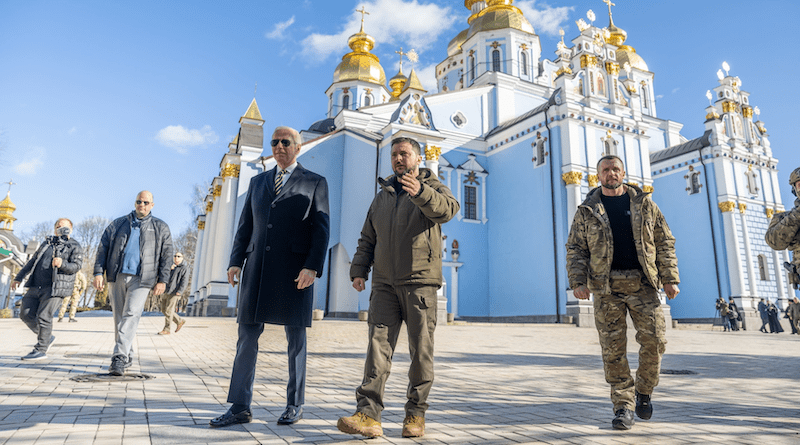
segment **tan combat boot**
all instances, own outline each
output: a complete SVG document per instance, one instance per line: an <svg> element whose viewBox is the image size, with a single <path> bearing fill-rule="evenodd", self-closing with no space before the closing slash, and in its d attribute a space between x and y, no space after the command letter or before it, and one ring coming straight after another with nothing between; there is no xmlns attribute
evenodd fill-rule
<svg viewBox="0 0 800 445"><path fill-rule="evenodd" d="M411 437L423 437L425 430L425 419L421 416L407 415L403 422L402 437L408 438Z"/></svg>
<svg viewBox="0 0 800 445"><path fill-rule="evenodd" d="M359 434L369 438L380 437L383 433L381 423L360 412L356 412L353 416L340 418L337 423L337 428L341 431L348 434Z"/></svg>

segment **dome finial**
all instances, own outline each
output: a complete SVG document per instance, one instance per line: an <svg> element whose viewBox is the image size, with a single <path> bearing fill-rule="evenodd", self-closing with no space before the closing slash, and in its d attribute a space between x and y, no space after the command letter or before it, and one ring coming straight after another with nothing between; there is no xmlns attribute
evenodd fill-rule
<svg viewBox="0 0 800 445"><path fill-rule="evenodd" d="M361 10L356 10L356 12L358 12L362 14L361 23L361 27L360 32L363 33L364 31L364 17L365 15L369 15L370 13L366 11L365 6L364 8L363 4Z"/></svg>

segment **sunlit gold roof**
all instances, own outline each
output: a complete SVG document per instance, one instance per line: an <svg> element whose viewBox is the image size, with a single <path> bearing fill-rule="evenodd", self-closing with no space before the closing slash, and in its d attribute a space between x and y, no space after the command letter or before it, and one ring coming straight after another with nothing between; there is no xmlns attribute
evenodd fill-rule
<svg viewBox="0 0 800 445"><path fill-rule="evenodd" d="M10 199L10 190L4 200L0 201L0 222L8 223L12 222L17 219L13 217L13 213L16 207Z"/></svg>
<svg viewBox="0 0 800 445"><path fill-rule="evenodd" d="M644 60L638 55L633 47L624 44L627 38L627 33L622 29L615 26L610 11L609 12L609 23L608 30L610 35L606 42L618 47L616 54L617 61L622 67L627 61L631 67L645 71L649 71L648 67Z"/></svg>
<svg viewBox="0 0 800 445"><path fill-rule="evenodd" d="M396 75L392 77L389 81L389 85L392 90L390 102L399 100L399 97L408 79L402 72L402 67Z"/></svg>
<svg viewBox="0 0 800 445"><path fill-rule="evenodd" d="M409 75L408 80L405 84L403 90L404 91L411 89L419 90L423 92L427 92L422 86L414 69L413 68Z"/></svg>
<svg viewBox="0 0 800 445"><path fill-rule="evenodd" d="M466 41L468 32L469 32L469 28L463 30L454 38L449 42L447 52L448 56L451 56L461 52L461 45Z"/></svg>
<svg viewBox="0 0 800 445"><path fill-rule="evenodd" d="M487 8L483 9L475 20L471 22L467 37L471 37L478 32L509 28L519 30L531 34L535 34L534 28L524 16L521 10L511 4L514 0L489 0ZM505 1L510 2L505 5Z"/></svg>
<svg viewBox="0 0 800 445"><path fill-rule="evenodd" d="M362 20L362 26L360 31L349 38L348 44L352 51L342 57L342 61L337 67L334 72L333 79L334 83L343 81L354 80L364 81L380 85L386 85L386 80L384 71L377 56L369 52L374 47L375 39L364 32Z"/></svg>
<svg viewBox="0 0 800 445"><path fill-rule="evenodd" d="M261 115L255 99L254 97L246 112L241 118L264 121Z"/></svg>

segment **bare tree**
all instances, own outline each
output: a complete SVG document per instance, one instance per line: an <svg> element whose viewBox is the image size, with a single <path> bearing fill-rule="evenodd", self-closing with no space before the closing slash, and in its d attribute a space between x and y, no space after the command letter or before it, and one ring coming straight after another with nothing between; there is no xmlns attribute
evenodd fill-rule
<svg viewBox="0 0 800 445"><path fill-rule="evenodd" d="M83 265L82 270L91 283L93 275L93 270L97 252L103 232L111 221L107 218L99 216L91 216L75 224L73 236L81 245L83 253ZM79 306L86 306L95 292L93 286L89 285L85 290Z"/></svg>
<svg viewBox="0 0 800 445"><path fill-rule="evenodd" d="M46 237L54 234L55 221L44 221L35 224L34 226L29 229L24 231L20 234L20 238L26 245L33 241L40 242L44 241Z"/></svg>

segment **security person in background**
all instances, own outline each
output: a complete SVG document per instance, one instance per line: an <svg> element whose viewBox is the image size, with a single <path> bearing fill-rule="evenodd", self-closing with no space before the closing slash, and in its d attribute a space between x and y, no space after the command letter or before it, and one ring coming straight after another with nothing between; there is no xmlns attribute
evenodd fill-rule
<svg viewBox="0 0 800 445"><path fill-rule="evenodd" d="M789 271L790 282L796 290L800 285L800 276L798 276L798 269L800 269L800 198L795 200L795 206L789 211L774 214L772 219L766 232L765 239L768 245L776 250L790 249L793 259L791 263L784 263L784 265ZM789 183L792 189L792 193L797 197L800 192L800 168L796 168L789 176Z"/></svg>
<svg viewBox="0 0 800 445"><path fill-rule="evenodd" d="M634 425L633 408L641 419L650 419L652 415L651 393L658 383L661 360L666 345L665 322L657 289L662 287L670 300L679 294L679 278L674 244L675 240L660 210L647 193L635 186L623 183L625 173L623 161L618 156L604 156L598 161L597 170L601 186L589 192L585 200L577 209L567 242L567 267L570 286L576 298L587 299L594 293L594 314L602 351L606 380L611 386L611 395L615 416L612 422L612 428L626 430ZM627 342L626 316L629 312L637 332L636 339L640 343L639 364L634 384L626 354Z"/></svg>
<svg viewBox="0 0 800 445"><path fill-rule="evenodd" d="M25 285L28 289L21 302L20 318L39 338L32 352L21 358L25 360L38 360L46 358L46 354L56 339L52 332L53 316L60 306L63 298L72 294L76 274L82 266L83 256L80 244L70 237L73 222L66 218L60 218L55 225L55 235L48 238L17 274L11 285L12 292L30 273L30 278Z"/></svg>

